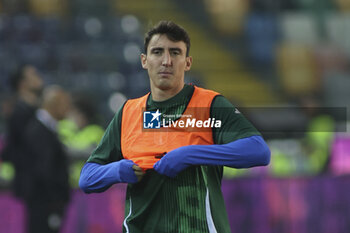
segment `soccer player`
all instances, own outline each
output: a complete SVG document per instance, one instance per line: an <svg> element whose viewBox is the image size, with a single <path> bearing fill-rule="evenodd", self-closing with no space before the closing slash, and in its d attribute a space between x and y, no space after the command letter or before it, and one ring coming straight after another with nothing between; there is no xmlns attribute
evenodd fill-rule
<svg viewBox="0 0 350 233"><path fill-rule="evenodd" d="M242 168L267 165L270 159L270 151L260 134L235 108L227 99L215 92L183 83L185 72L191 69L192 59L189 55L190 39L187 33L181 26L169 21L161 21L146 34L144 42L144 52L141 56L142 67L147 70L150 80L151 92L141 98L128 100L111 121L100 143L81 170L80 187L87 193L104 191L116 183L128 183L125 208L124 231L133 233L146 232L231 232L221 190L221 183L223 166ZM203 128L207 119L214 121L209 130Z"/></svg>

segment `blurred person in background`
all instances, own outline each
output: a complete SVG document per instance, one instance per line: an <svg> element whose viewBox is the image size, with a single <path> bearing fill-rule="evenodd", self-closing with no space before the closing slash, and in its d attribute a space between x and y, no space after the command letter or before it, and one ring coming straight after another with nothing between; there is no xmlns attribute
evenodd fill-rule
<svg viewBox="0 0 350 233"><path fill-rule="evenodd" d="M80 186L86 193L101 192L106 190L115 183L128 183L125 208L124 232L231 232L221 190L221 183L223 166L239 168L268 165L270 157L270 151L261 135L227 99L213 91L185 84L184 80L185 72L190 70L193 58L189 56L190 39L187 33L181 26L169 21L161 21L145 35L144 53L141 57L142 67L147 70L150 80L151 92L141 98L128 100L115 116L108 127L102 140L83 167L80 178ZM184 119L175 115L183 113L185 115L192 110L193 118L200 119L214 118L223 122L221 127L209 128L206 132L175 127L173 131L161 131L170 126L164 125L150 132L143 129L143 117L146 112L152 113L153 120L159 119L162 114L169 116L169 120L178 121Z"/></svg>
<svg viewBox="0 0 350 233"><path fill-rule="evenodd" d="M15 175L13 183L13 187L15 195L20 198L24 198L26 195L26 191L27 181L26 170L30 160L25 150L23 143L23 133L29 121L35 116L35 112L41 102L41 96L44 84L41 76L36 68L32 65L26 64L27 65L20 66L16 72L11 76L10 83L14 93L14 107L8 107L9 110L7 114L5 138L5 147L2 152L1 156L3 160L11 163L14 167L15 171Z"/></svg>
<svg viewBox="0 0 350 233"><path fill-rule="evenodd" d="M321 106L320 101L318 97L313 95L308 95L300 98L300 107L304 110L305 114L308 118L308 124L306 128L305 136L302 140L302 144L305 156L306 171L305 172L306 174L317 175L324 174L329 172L329 166L331 149L334 137L336 130L336 122L334 118L330 115L331 108L319 107Z"/></svg>
<svg viewBox="0 0 350 233"><path fill-rule="evenodd" d="M69 117L59 122L58 127L58 131L61 141L63 142L67 149L70 160L70 186L77 189L81 170L87 159L100 141L104 133L104 128L102 128L99 122L96 106L94 99L90 93L77 92L72 94L72 106Z"/></svg>
<svg viewBox="0 0 350 233"><path fill-rule="evenodd" d="M68 162L66 153L57 133L57 124L59 120L63 120L70 109L70 95L60 87L53 85L45 88L43 95L43 102L41 108L36 111L35 117L31 119L24 131L24 135L23 140L26 151L25 155L29 158L26 167L25 174L27 178L27 182L25 188L26 195L24 199L28 213L29 232L34 233L59 232L65 207L69 200L69 193L70 191L68 177Z"/></svg>
<svg viewBox="0 0 350 233"><path fill-rule="evenodd" d="M3 161L2 158L2 152L5 147L5 128L6 124L5 119L8 120L10 115L13 111L14 103L14 99L12 94L10 91L0 90L1 91L0 96L0 185L1 187L5 187L9 190L13 184L14 172L14 168L12 163L7 161Z"/></svg>

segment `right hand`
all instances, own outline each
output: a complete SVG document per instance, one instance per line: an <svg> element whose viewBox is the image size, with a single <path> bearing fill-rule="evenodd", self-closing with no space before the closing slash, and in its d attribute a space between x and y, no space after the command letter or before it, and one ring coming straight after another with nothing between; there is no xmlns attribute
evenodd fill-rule
<svg viewBox="0 0 350 233"><path fill-rule="evenodd" d="M138 182L142 179L145 174L145 173L142 168L141 169L138 165L134 164L132 167L132 169L133 169L136 176L137 176Z"/></svg>
<svg viewBox="0 0 350 233"><path fill-rule="evenodd" d="M135 183L139 182L142 178L144 174L143 170L136 164L133 161L125 159L123 159L117 162L119 169L119 177L120 182L125 183Z"/></svg>

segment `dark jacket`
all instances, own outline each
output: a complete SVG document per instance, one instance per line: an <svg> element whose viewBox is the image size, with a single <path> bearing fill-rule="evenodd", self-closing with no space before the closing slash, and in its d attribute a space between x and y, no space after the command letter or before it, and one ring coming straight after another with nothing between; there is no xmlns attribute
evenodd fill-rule
<svg viewBox="0 0 350 233"><path fill-rule="evenodd" d="M55 132L48 128L40 121L36 118L33 118L29 123L24 133L24 139L27 150L27 155L30 159L30 163L27 164L30 186L26 192L28 200L40 200L42 201L66 203L69 199L68 163L68 159L63 146Z"/></svg>
<svg viewBox="0 0 350 233"><path fill-rule="evenodd" d="M27 180L27 166L30 160L26 153L26 149L24 147L23 135L29 121L31 121L35 116L36 108L20 100L18 100L15 105L14 109L12 113L7 120L6 135L6 145L1 155L3 160L11 162L14 166L16 172L13 184L14 193L19 197L24 198L26 195L25 191L27 190L26 186L28 185Z"/></svg>

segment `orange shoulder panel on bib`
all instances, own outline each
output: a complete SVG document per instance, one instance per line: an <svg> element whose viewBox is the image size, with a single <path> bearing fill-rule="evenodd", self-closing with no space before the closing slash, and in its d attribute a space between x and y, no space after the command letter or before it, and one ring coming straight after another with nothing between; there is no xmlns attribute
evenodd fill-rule
<svg viewBox="0 0 350 233"><path fill-rule="evenodd" d="M181 121L186 121L187 117L182 117L175 121L176 127L155 129L143 129L143 113L146 108L146 104L149 94L146 95L137 99L128 100L124 106L122 115L121 138L121 150L124 158L131 160L145 170L153 168L154 163L160 159L156 157L161 155L165 152L168 152L179 147L189 145L206 145L213 144L212 130L189 130L185 127L178 127L178 123ZM205 120L210 118L210 107L213 99L219 93L212 91L197 87L195 87L194 92L190 101L187 106L183 116L190 116L199 120Z"/></svg>

